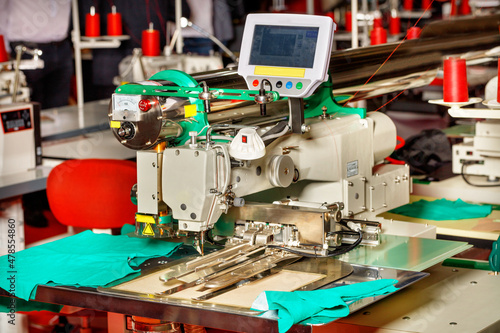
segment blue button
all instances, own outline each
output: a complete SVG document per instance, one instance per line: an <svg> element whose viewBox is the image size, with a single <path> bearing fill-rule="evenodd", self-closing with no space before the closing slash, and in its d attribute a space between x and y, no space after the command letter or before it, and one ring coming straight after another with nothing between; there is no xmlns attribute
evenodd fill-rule
<svg viewBox="0 0 500 333"><path fill-rule="evenodd" d="M288 81L286 84L286 88L289 89L291 89L293 85L291 81Z"/></svg>

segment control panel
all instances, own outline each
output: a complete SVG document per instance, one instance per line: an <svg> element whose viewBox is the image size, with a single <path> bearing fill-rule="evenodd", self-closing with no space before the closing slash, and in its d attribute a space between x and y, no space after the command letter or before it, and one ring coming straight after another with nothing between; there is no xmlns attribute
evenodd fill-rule
<svg viewBox="0 0 500 333"><path fill-rule="evenodd" d="M245 78L248 88L253 90L262 88L277 91L281 96L301 98L310 96L321 83L327 80L335 24L330 17L324 16L293 14L251 14L247 16L238 66L238 74Z"/></svg>

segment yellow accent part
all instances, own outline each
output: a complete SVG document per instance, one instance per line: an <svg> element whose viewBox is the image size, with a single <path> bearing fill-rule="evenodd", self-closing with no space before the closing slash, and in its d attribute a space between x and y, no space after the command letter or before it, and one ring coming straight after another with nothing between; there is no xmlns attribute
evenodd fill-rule
<svg viewBox="0 0 500 333"><path fill-rule="evenodd" d="M121 126L121 122L119 121L110 121L110 127L113 128L120 128Z"/></svg>
<svg viewBox="0 0 500 333"><path fill-rule="evenodd" d="M136 220L137 222L148 223L155 223L155 220L153 216L147 215L136 214Z"/></svg>
<svg viewBox="0 0 500 333"><path fill-rule="evenodd" d="M192 104L184 106L185 118L193 117L196 116L197 112L196 104Z"/></svg>
<svg viewBox="0 0 500 333"><path fill-rule="evenodd" d="M142 234L145 235L150 236L154 236L154 232L152 228L151 223L146 223L146 227L143 229Z"/></svg>
<svg viewBox="0 0 500 333"><path fill-rule="evenodd" d="M254 73L256 75L278 76L283 77L294 77L303 78L305 75L305 69L301 68L295 68L277 67L255 66Z"/></svg>

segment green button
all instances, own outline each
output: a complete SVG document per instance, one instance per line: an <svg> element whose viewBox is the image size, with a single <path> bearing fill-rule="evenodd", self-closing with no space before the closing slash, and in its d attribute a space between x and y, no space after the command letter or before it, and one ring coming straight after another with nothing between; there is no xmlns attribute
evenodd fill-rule
<svg viewBox="0 0 500 333"><path fill-rule="evenodd" d="M303 88L303 86L302 82L298 82L296 85L296 88L299 90Z"/></svg>

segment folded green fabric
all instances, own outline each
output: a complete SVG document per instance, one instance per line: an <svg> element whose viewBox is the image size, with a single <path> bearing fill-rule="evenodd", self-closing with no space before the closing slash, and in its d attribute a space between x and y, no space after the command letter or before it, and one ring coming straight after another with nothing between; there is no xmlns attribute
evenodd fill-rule
<svg viewBox="0 0 500 333"><path fill-rule="evenodd" d="M17 298L5 297L0 297L0 313L13 313L20 312L41 311L60 312L63 306L55 304L45 303L34 301L28 301L21 299Z"/></svg>
<svg viewBox="0 0 500 333"><path fill-rule="evenodd" d="M126 277L133 277L140 273L132 267L152 257L168 256L182 244L153 239L129 237L125 235L115 236L107 234L95 234L89 230L73 236L17 252L14 258L7 255L0 257L0 288L12 293L17 297L28 300L36 295L36 285L42 284L95 287L104 286L116 280Z"/></svg>
<svg viewBox="0 0 500 333"><path fill-rule="evenodd" d="M349 314L348 304L363 298L382 295L394 292L399 288L393 287L398 281L392 279L377 280L341 286L333 288L310 291L295 291L291 292L269 291L265 291L259 295L252 305L252 309L261 311L274 310L278 310L278 325L280 333L286 332L293 324L299 323L307 319L309 323L326 323Z"/></svg>
<svg viewBox="0 0 500 333"><path fill-rule="evenodd" d="M485 217L492 213L492 206L466 203L460 199L453 201L442 199L432 201L422 200L399 207L388 212L406 216L430 220L453 220L477 218Z"/></svg>

